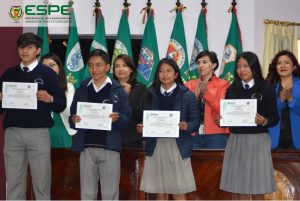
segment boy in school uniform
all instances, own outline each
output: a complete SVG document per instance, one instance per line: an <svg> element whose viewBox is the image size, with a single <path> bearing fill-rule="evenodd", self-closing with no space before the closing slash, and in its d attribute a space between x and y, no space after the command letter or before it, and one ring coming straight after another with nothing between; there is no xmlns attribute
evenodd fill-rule
<svg viewBox="0 0 300 201"><path fill-rule="evenodd" d="M4 82L38 83L38 90L36 95L37 99L37 109L3 109L1 106L1 112L5 112L3 123L3 128L5 129L4 154L4 158L7 186L7 199L11 200L26 200L27 171L29 163L35 196L36 200L50 200L51 177L50 138L48 129L53 126L54 122L51 116L52 111L59 113L65 109L66 105L66 99L64 93L60 87L57 75L49 68L39 64L37 58L40 54L42 41L39 37L32 33L25 33L20 35L17 41L18 54L21 60L20 65L10 68L3 73L0 79L0 91ZM3 94L1 90L0 97L2 101Z"/></svg>
<svg viewBox="0 0 300 201"><path fill-rule="evenodd" d="M113 112L109 115L112 120L112 127L110 131L89 129L77 129L78 131L74 136L72 149L80 153L80 173L81 195L81 200L97 200L98 186L98 182L100 181L102 200L119 200L120 166L121 133L123 129L127 128L131 117L131 106L127 95L120 84L116 80L112 79L106 75L110 68L108 55L103 51L99 49L96 49L88 54L88 67L91 78L86 79L82 82L80 87L76 90L71 107L70 126L75 129L75 124L81 121L81 119L76 110L78 101L79 102L108 103L113 105Z"/></svg>

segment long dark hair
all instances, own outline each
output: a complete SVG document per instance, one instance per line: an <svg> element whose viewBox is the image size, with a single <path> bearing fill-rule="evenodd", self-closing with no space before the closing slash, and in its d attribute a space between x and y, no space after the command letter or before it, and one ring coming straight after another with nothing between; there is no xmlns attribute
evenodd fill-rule
<svg viewBox="0 0 300 201"><path fill-rule="evenodd" d="M117 56L114 61L113 66L113 78L117 80L118 81L119 81L118 79L115 75L115 66L118 59L123 60L123 61L132 71L130 75L129 80L126 82L129 84L134 87L134 86L136 83L137 71L133 61L128 55L125 54L121 54Z"/></svg>
<svg viewBox="0 0 300 201"><path fill-rule="evenodd" d="M178 75L176 79L175 80L176 83L179 84L183 85L183 82L181 78L180 70L176 62L170 58L164 58L160 60L158 64L154 75L154 79L152 85L150 86L156 87L160 87L161 83L159 79L159 72L162 65L163 64L167 64L171 66Z"/></svg>
<svg viewBox="0 0 300 201"><path fill-rule="evenodd" d="M287 50L281 50L283 51L279 51L272 60L269 66L268 74L266 79L269 83L273 85L274 84L280 81L280 77L277 71L277 63L279 59L279 57L284 56L286 56L290 58L293 64L294 67L295 65L295 68L292 74L293 74L293 76L299 77L300 75L300 68L299 63L297 59L293 53Z"/></svg>
<svg viewBox="0 0 300 201"><path fill-rule="evenodd" d="M61 60L58 55L57 55L53 53L49 53L44 55L43 55L40 60L40 63L42 63L44 59L51 59L58 65L59 69L59 81L60 87L64 90L62 91L67 91L67 84L64 68L63 64Z"/></svg>
<svg viewBox="0 0 300 201"><path fill-rule="evenodd" d="M264 80L262 75L261 66L258 58L256 54L252 52L247 51L242 53L237 57L236 62L234 78L234 84L240 85L241 83L241 79L238 75L237 70L238 61L243 58L244 59L246 60L250 68L253 75L253 80L254 78L255 83L258 83Z"/></svg>

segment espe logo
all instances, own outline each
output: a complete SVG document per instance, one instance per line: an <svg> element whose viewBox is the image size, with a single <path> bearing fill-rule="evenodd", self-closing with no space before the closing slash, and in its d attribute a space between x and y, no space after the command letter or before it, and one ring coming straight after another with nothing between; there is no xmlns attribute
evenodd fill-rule
<svg viewBox="0 0 300 201"><path fill-rule="evenodd" d="M9 15L10 17L15 20L19 20L23 15L23 11L21 7L22 6L13 6L10 8Z"/></svg>
<svg viewBox="0 0 300 201"><path fill-rule="evenodd" d="M71 8L71 5L37 5L31 4L25 6L25 14L28 15L48 15L57 14L66 15L70 15L69 9Z"/></svg>

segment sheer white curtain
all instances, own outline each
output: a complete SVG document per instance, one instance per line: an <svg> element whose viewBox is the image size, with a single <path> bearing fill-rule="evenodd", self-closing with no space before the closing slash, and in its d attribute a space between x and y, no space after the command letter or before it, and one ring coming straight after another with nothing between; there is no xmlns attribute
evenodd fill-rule
<svg viewBox="0 0 300 201"><path fill-rule="evenodd" d="M272 58L274 57L276 53L282 50L288 50L292 52L297 56L298 55L297 34L297 23L289 22L284 22L269 20L265 20L265 37L264 52L262 70L263 75L265 78L268 72L268 68Z"/></svg>

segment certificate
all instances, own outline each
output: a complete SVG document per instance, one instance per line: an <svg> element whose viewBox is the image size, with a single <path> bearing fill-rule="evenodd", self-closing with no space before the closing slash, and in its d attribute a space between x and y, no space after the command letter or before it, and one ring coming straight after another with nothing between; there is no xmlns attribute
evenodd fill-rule
<svg viewBox="0 0 300 201"><path fill-rule="evenodd" d="M33 83L13 82L3 82L2 89L3 96L2 101L2 108L24 109L32 109L36 110L37 108L37 97L36 92L37 94L38 85L37 83Z"/></svg>
<svg viewBox="0 0 300 201"><path fill-rule="evenodd" d="M179 136L179 124L178 126L180 119L180 111L162 111L144 110L143 115L143 126L144 124L143 131L143 137L169 137L178 138Z"/></svg>
<svg viewBox="0 0 300 201"><path fill-rule="evenodd" d="M255 118L257 111L257 99L227 99L225 100L221 100L220 111L221 118L220 122L220 126L256 126L255 122Z"/></svg>
<svg viewBox="0 0 300 201"><path fill-rule="evenodd" d="M77 115L79 115L81 119L81 121L75 124L76 129L77 128L89 129L102 130L106 130L110 131L111 130L112 122L112 118L108 116L112 113L113 104L99 103L78 102L77 105Z"/></svg>

